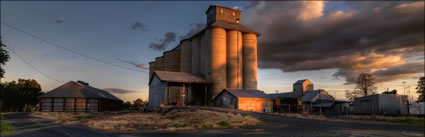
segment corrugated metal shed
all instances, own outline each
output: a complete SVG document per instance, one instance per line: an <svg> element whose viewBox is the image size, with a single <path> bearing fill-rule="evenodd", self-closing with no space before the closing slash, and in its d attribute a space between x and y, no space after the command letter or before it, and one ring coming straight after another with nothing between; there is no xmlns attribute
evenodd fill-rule
<svg viewBox="0 0 425 137"><path fill-rule="evenodd" d="M190 73L184 72L180 72L162 71L155 71L149 83L150 84L152 79L155 75L162 81L170 82L183 83L188 83L205 84L209 84L210 82L198 76L196 76Z"/></svg>
<svg viewBox="0 0 425 137"><path fill-rule="evenodd" d="M333 102L321 102L323 103L314 104L313 107L330 107L335 103Z"/></svg>
<svg viewBox="0 0 425 137"><path fill-rule="evenodd" d="M88 85L82 84L78 82L71 81L67 83L40 96L43 97L49 97L68 98L105 98L113 100L121 101L123 101L106 91L92 87Z"/></svg>
<svg viewBox="0 0 425 137"><path fill-rule="evenodd" d="M320 96L320 100L323 100L334 101L333 97L331 97L331 96L327 94L327 92L321 89L317 90L311 91L306 92L306 93L302 98L302 102L314 102L319 99ZM319 94L322 92L326 92L326 93L319 96Z"/></svg>

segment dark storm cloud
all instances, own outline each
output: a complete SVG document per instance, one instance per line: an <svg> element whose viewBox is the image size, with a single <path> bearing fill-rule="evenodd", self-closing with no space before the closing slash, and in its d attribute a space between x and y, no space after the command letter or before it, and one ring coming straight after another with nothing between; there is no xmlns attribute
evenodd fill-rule
<svg viewBox="0 0 425 137"><path fill-rule="evenodd" d="M135 67L142 69L149 69L144 65L146 64L141 64L136 61L122 60L124 59L117 58L117 60L122 61L122 62L130 64L134 66Z"/></svg>
<svg viewBox="0 0 425 137"><path fill-rule="evenodd" d="M143 31L147 31L147 28L145 24L144 26L144 24L140 22L136 22L132 25L131 29L134 30L135 30L139 29Z"/></svg>
<svg viewBox="0 0 425 137"><path fill-rule="evenodd" d="M64 23L64 20L60 19L56 19L56 21L55 22L59 24Z"/></svg>
<svg viewBox="0 0 425 137"><path fill-rule="evenodd" d="M187 33L183 36L180 36L180 39L185 39L189 38L195 34L199 32L206 27L206 24L200 23L195 23L191 24L192 29Z"/></svg>
<svg viewBox="0 0 425 137"><path fill-rule="evenodd" d="M111 93L122 94L132 93L136 93L137 91L128 90L124 89L114 88L104 88L106 89L102 89Z"/></svg>
<svg viewBox="0 0 425 137"><path fill-rule="evenodd" d="M424 6L423 2L351 2L344 5L348 11L345 12L336 10L324 11L323 2L316 1L312 2L257 2L244 11L247 19L245 23L255 30L260 31L263 35L259 38L258 45L258 50L259 68L268 69L279 69L286 72L304 71L326 69L336 69L340 70L333 76L340 77L345 77L347 83L351 83L353 78L360 72L369 72L381 78L376 79L388 78L388 81L396 79L401 75L405 77L409 76L413 73L420 73L417 71L408 71L396 73L391 73L387 72L400 66L411 65L404 60L411 57L424 56ZM376 70L388 69L384 71L378 71ZM416 64L418 69L421 66Z"/></svg>
<svg viewBox="0 0 425 137"><path fill-rule="evenodd" d="M174 32L167 32L164 36L164 38L157 41L158 42L153 42L149 44L149 48L154 49L152 50L163 51L168 47L169 42L170 43L176 41L176 33Z"/></svg>

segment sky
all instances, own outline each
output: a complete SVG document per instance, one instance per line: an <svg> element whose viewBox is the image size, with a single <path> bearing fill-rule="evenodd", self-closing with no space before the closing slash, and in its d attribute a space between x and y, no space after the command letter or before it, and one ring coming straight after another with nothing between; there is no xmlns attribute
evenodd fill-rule
<svg viewBox="0 0 425 137"><path fill-rule="evenodd" d="M424 2L375 2L313 1L305 2L283 1L243 1L209 1L205 2L195 1L179 2L159 1L123 1L78 2L61 1L55 2L1 1L1 34L3 43L13 50L30 64L48 77L30 67L8 49L11 58L4 67L6 72L2 82L15 80L19 78L34 79L41 83L42 91L47 92L69 81L82 80L97 88L106 89L125 101L130 101L140 98L146 100L148 96L148 82L147 63L162 55L163 51L173 49L182 38L189 36L204 26L206 22L205 12L210 5L218 5L242 10L241 23L262 34L258 39L258 88L268 93L292 91L292 84L298 79L308 79L312 81L315 89L324 89L337 98L345 98L345 90L353 90L356 76L361 72L368 72L375 77L379 93L387 89L396 89L403 94L403 80L415 99L415 87L420 76L424 76ZM43 41L11 28L5 24L11 25L44 40ZM50 42L67 50L53 46Z"/></svg>

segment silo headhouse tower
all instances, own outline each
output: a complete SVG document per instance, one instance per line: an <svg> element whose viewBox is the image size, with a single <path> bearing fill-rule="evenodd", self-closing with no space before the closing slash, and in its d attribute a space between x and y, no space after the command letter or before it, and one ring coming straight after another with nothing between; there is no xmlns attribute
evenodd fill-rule
<svg viewBox="0 0 425 137"><path fill-rule="evenodd" d="M206 10L207 22L206 27L199 32L188 38L181 40L179 45L169 51L164 52L162 56L158 57L153 61L149 63L149 107L156 108L166 106L201 105L214 105L213 100L219 92L225 89L236 89L257 90L257 38L261 34L246 27L241 24L241 11L221 6L211 6Z"/></svg>

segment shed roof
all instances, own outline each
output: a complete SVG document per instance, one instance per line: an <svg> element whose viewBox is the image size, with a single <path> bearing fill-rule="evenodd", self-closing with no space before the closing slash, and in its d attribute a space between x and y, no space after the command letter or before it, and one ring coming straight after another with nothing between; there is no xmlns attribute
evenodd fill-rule
<svg viewBox="0 0 425 137"><path fill-rule="evenodd" d="M305 92L306 93L302 98L302 102L314 102L319 99L320 100L325 100L334 101L333 97L331 97L331 96L327 94L327 92L321 89L317 90L316 90ZM323 94L319 96L320 93L321 93Z"/></svg>
<svg viewBox="0 0 425 137"><path fill-rule="evenodd" d="M220 94L215 97L216 98L221 94L224 92L227 92L234 96L238 98L240 97L247 98L268 98L267 94L266 94L262 91L258 90L242 89L233 89L225 88L227 89L223 89L222 92L218 93Z"/></svg>
<svg viewBox="0 0 425 137"><path fill-rule="evenodd" d="M269 98L284 98L293 97L293 92L287 92L285 93L279 93L267 94Z"/></svg>
<svg viewBox="0 0 425 137"><path fill-rule="evenodd" d="M190 83L205 84L209 84L210 82L198 76L194 75L190 73L185 72L181 72L163 71L154 71L154 73L152 77L149 82L149 85L154 76L156 76L162 81L180 83Z"/></svg>
<svg viewBox="0 0 425 137"><path fill-rule="evenodd" d="M294 84L294 85L298 84L302 84L309 79L303 79L301 80L297 80Z"/></svg>
<svg viewBox="0 0 425 137"><path fill-rule="evenodd" d="M93 86L86 85L78 82L70 81L40 96L43 97L53 97L68 98L66 97L75 98L103 98L120 101L123 101L106 91L92 87Z"/></svg>

